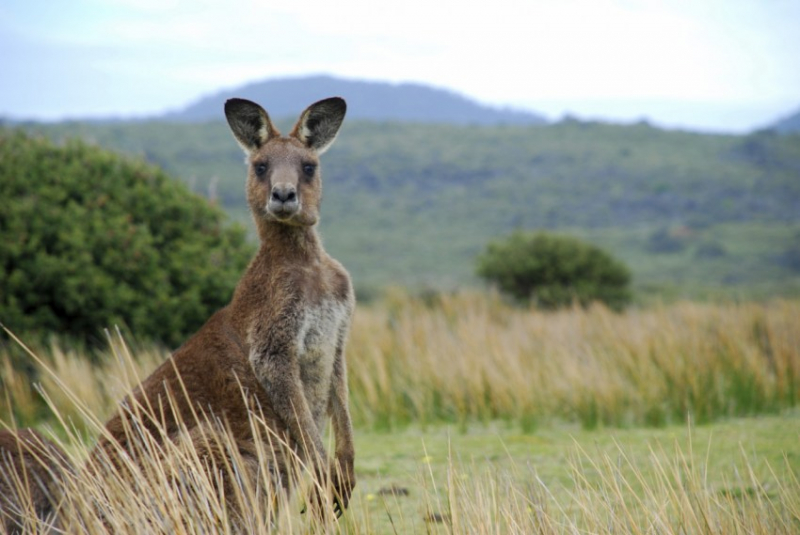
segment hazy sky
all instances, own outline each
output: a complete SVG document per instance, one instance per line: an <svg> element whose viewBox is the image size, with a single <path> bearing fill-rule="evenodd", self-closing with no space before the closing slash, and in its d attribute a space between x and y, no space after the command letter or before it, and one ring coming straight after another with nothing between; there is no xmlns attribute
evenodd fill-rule
<svg viewBox="0 0 800 535"><path fill-rule="evenodd" d="M97 116L143 116L181 107L201 96L241 84L281 76L325 73L353 78L421 82L453 90L486 103L532 109L556 119L564 113L625 121L646 117L657 123L706 130L741 131L757 127L800 108L800 0L496 0L476 2L461 0L299 0L295 1L135 0L5 0L0 6L0 116L45 119Z"/></svg>

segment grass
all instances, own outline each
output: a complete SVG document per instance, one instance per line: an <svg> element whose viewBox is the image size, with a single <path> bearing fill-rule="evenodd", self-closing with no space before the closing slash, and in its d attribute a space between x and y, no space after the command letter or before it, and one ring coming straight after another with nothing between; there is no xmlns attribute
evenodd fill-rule
<svg viewBox="0 0 800 535"><path fill-rule="evenodd" d="M363 432L357 433L357 486L350 509L341 520L318 521L301 512L309 482L291 497L280 497L277 516L266 509L263 501L243 487L242 501L251 515L241 531L252 533L603 533L796 533L800 526L800 456L796 453L800 413L789 412L776 416L736 419L707 426L674 426L662 429L588 430L562 425L525 435L503 426L470 426L467 430L442 427L423 431L413 426L399 433ZM109 525L114 533L206 533L235 532L235 509L219 497L216 483L193 451L179 444L152 460L149 471L136 471L132 481L119 477L101 480L84 471L68 482L69 497L63 505L66 532L103 533ZM90 444L72 441L71 456L78 464L88 456ZM175 473L184 477L182 486L175 487ZM32 519L31 529L42 528ZM94 507L103 503L102 515Z"/></svg>
<svg viewBox="0 0 800 535"><path fill-rule="evenodd" d="M534 435L521 434L502 426L470 426L468 431L438 428L424 432L413 428L396 434L362 433L358 437L360 502L354 510L362 507L379 516L373 523L382 532L392 532L389 517L407 527L399 532L423 532L432 526L424 520L432 514L451 519L453 532L552 533L656 532L660 533L693 532L732 533L748 524L752 532L791 532L797 528L798 472L800 460L796 452L798 414L789 413L756 419L736 419L708 426L673 426L659 430L643 429L588 431L564 425L541 430ZM435 523L434 527L448 533L449 527ZM407 497L397 490L407 489Z"/></svg>
<svg viewBox="0 0 800 535"><path fill-rule="evenodd" d="M458 293L417 298L399 290L389 292L381 302L358 307L347 352L352 415L358 427L392 431L415 422L419 425L503 421L529 432L553 422L576 422L588 429L600 427L661 426L683 422L689 413L699 424L734 416L772 414L797 405L800 400L800 302L776 300L765 303L702 304L686 302L616 313L601 306L547 313L508 306L496 294ZM110 351L97 355L95 365L83 354L55 344L37 349L54 373L38 373L62 413L72 415L72 402L50 386L56 375L103 419L128 389L166 357L166 351L153 346L136 349L136 359L124 364ZM4 357L0 372L7 400L0 408L0 416L7 421L13 416L23 426L39 421L42 403L25 374L14 369ZM135 369L123 375L124 365Z"/></svg>
<svg viewBox="0 0 800 535"><path fill-rule="evenodd" d="M142 532L215 533L238 529L252 533L724 533L796 533L800 528L798 375L800 371L800 304L793 302L710 304L682 303L615 314L601 307L546 313L509 307L494 295L465 293L415 298L399 290L357 312L348 351L351 404L356 424L358 485L349 512L339 521L299 514L315 481L303 476L297 493L264 498L251 484L241 483L232 504L219 493L220 485L240 471L240 462L224 434L213 434L212 442L231 456L211 470L187 441L142 445L148 469L130 463L122 473L100 474L82 469L68 479L62 507L66 532ZM34 425L63 445L77 467L84 464L105 420L123 395L167 355L163 349L145 345L130 352L113 336L114 344L93 359L56 341L31 353L41 386L37 388L3 356L0 367L4 398L0 418L5 426ZM244 523L235 513L241 510L249 512Z"/></svg>
<svg viewBox="0 0 800 535"><path fill-rule="evenodd" d="M800 308L797 302L775 301L764 304L700 304L686 302L617 314L601 306L550 313L508 307L498 296L462 293L417 300L400 291L388 295L382 303L360 309L356 317L348 353L353 409L357 422L381 429L395 429L411 422L430 423L504 420L529 431L553 421L578 422L587 429L602 426L659 426L683 421L690 412L699 424L725 417L769 413L795 406L800 398L800 330L796 329Z"/></svg>

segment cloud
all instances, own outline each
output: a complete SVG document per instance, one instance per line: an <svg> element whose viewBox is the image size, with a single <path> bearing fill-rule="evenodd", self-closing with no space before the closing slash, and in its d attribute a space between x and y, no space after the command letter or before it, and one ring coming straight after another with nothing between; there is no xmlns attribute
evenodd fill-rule
<svg viewBox="0 0 800 535"><path fill-rule="evenodd" d="M448 0L411 0L389 3L354 0L287 2L246 1L234 3L208 0L12 0L0 7L0 32L5 50L17 50L16 58L0 57L0 67L12 88L0 89L1 113L24 114L43 109L35 101L43 99L64 104L66 114L100 113L112 108L128 114L154 112L182 104L205 93L264 78L311 73L328 73L357 78L422 82L449 88L492 103L533 105L538 101L607 99L741 102L799 99L800 75L794 52L800 48L800 4L786 0L710 0L702 2L655 0L562 0L558 2L506 0L478 3ZM67 99L53 98L54 89L40 67L58 75L58 91L74 96L72 108ZM86 86L107 88L90 100L80 98Z"/></svg>

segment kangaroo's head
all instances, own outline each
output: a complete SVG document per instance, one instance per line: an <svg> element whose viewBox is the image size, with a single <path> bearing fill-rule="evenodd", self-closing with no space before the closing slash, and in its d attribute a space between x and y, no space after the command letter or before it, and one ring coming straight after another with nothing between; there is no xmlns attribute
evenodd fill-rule
<svg viewBox="0 0 800 535"><path fill-rule="evenodd" d="M302 114L289 135L283 138L263 108L254 102L236 98L228 100L225 104L226 117L235 138L246 154L246 162L248 166L247 199L256 220L260 220L298 226L310 226L316 224L319 218L321 195L321 177L319 169L319 156L332 144L343 121L346 110L345 101L337 96L312 104Z"/></svg>

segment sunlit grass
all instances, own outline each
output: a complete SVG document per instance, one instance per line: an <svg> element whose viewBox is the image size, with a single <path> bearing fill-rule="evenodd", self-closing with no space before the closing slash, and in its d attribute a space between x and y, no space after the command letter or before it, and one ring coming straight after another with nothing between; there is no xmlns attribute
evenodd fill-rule
<svg viewBox="0 0 800 535"><path fill-rule="evenodd" d="M256 482L238 479L243 461L227 434L208 426L209 443L221 454L212 468L194 446L188 424L177 440L141 439L141 463L124 460L121 470L84 470L106 418L117 408L119 400L166 357L166 350L144 346L130 352L115 334L107 351L91 359L59 342L30 354L40 387L2 358L3 403L0 418L4 427L35 425L63 446L78 470L65 478L60 517L65 532L100 533L308 533L796 533L800 528L800 421L796 409L800 368L800 305L793 302L716 305L686 303L616 314L600 307L545 313L508 307L496 296L461 294L420 299L396 291L379 303L358 309L348 351L351 403L355 417L358 485L349 510L340 521L301 513L315 482L305 474L292 494L274 493L265 474ZM236 481L233 501L219 490L228 481ZM250 424L265 438L270 436L255 413ZM263 445L257 449L261 464L271 455ZM42 530L42 523L31 516L28 528ZM306 473L296 459L297 473Z"/></svg>
<svg viewBox="0 0 800 535"><path fill-rule="evenodd" d="M393 430L413 422L423 424L510 421L528 432L554 421L580 422L586 428L605 426L660 426L683 421L690 414L698 424L726 417L774 413L797 405L800 400L800 302L775 300L767 303L700 304L687 302L615 313L601 306L546 312L510 307L494 294L461 293L421 299L396 290L379 302L357 310L347 352L352 411L356 425ZM153 346L137 348L131 362L123 363L110 351L100 354L93 365L83 354L57 344L37 351L52 374L39 371L38 377L64 415L72 414L71 402L51 387L55 376L102 417L107 416L118 400L168 353ZM0 417L26 425L40 420L41 402L27 375L12 368L5 357L0 364L0 376L4 389Z"/></svg>
<svg viewBox="0 0 800 535"><path fill-rule="evenodd" d="M560 425L533 435L517 433L503 426L471 426L465 431L441 427L424 433L410 428L396 433L358 432L356 472L359 482L350 508L342 519L317 519L302 510L312 482L308 479L290 496L255 492L253 486L242 484L234 504L225 501L219 491L219 477L229 477L241 461L230 448L231 461L212 472L189 443L180 440L161 447L145 448L144 469L128 463L126 471L99 476L84 469L67 479L60 512L61 526L67 533L310 533L594 533L715 533L790 534L800 529L800 458L797 454L798 413L737 420L706 427L677 426L656 430L587 431ZM90 456L91 444L69 438L71 460L80 466ZM31 532L42 530L42 522L29 518ZM215 439L225 448L225 435Z"/></svg>
<svg viewBox="0 0 800 535"><path fill-rule="evenodd" d="M394 428L407 422L458 422L504 420L516 422L527 430L554 420L579 421L584 427L645 425L656 426L683 421L688 413L699 423L731 416L772 413L800 402L800 303L779 300L764 304L710 304L684 303L617 314L601 306L549 313L508 307L496 296L477 294L441 295L428 302L397 291L378 304L358 309L348 351L351 391L356 420L380 428Z"/></svg>

